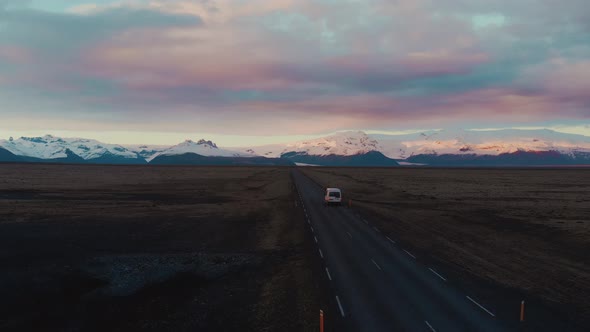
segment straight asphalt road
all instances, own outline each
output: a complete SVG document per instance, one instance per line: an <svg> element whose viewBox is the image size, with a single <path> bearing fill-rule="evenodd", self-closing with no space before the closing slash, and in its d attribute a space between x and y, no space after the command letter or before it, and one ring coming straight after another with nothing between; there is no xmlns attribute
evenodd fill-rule
<svg viewBox="0 0 590 332"><path fill-rule="evenodd" d="M313 236L325 269L325 273L334 292L334 300L339 316L332 320L336 331L455 331L506 331L510 330L493 313L476 299L451 286L443 275L431 267L421 264L413 253L401 247L391 237L387 236L369 222L357 216L347 207L324 207L323 202L324 189L297 170L293 170L293 177L305 214L306 222Z"/></svg>

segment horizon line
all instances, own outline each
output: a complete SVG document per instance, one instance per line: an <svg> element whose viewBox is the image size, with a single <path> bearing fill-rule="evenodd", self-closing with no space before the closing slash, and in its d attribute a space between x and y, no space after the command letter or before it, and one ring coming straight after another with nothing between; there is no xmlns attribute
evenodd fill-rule
<svg viewBox="0 0 590 332"><path fill-rule="evenodd" d="M316 139L346 132L362 132L368 135L377 135L400 136L429 132L438 132L455 130L459 131L482 132L513 130L523 131L546 130L562 134L576 135L590 138L590 126L586 125L579 126L528 126L506 127L466 128L443 128L421 129L393 130L361 129L348 129L316 134L268 135L232 135L224 134L183 132L179 133L170 132L138 131L133 132L123 131L84 131L62 130L23 130L17 131L0 129L0 140L51 136L60 138L77 139L92 139L103 143L127 146L141 145L164 146L174 145L189 140L202 139L214 141L218 145L230 147L239 147L284 144L300 141ZM3 137L5 132L7 136ZM159 142L153 139L157 138Z"/></svg>

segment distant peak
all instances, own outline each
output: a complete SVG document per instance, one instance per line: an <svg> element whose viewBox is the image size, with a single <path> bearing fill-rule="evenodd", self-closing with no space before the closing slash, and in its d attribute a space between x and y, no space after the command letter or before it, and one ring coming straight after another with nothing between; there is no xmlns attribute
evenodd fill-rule
<svg viewBox="0 0 590 332"><path fill-rule="evenodd" d="M196 143L199 145L206 145L210 146L214 148L218 148L216 144L209 140L201 139Z"/></svg>
<svg viewBox="0 0 590 332"><path fill-rule="evenodd" d="M206 146L217 149L218 148L216 144L210 140L201 139L196 142L190 139L188 139L179 145L186 146L197 145Z"/></svg>
<svg viewBox="0 0 590 332"><path fill-rule="evenodd" d="M20 137L20 140L27 141L34 143L47 143L48 138L46 137L26 137L22 136L24 137Z"/></svg>

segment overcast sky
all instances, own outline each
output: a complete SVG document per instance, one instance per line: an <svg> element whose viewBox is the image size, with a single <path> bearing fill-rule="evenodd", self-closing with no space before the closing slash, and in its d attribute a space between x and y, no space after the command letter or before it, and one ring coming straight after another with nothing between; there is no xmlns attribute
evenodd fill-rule
<svg viewBox="0 0 590 332"><path fill-rule="evenodd" d="M156 0L150 1L0 0L0 136L53 133L68 136L84 136L122 143L175 143L182 139L205 137L220 140L226 145L281 141L351 129L398 132L412 129L542 127L590 135L590 3L586 0L201 0L194 1Z"/></svg>

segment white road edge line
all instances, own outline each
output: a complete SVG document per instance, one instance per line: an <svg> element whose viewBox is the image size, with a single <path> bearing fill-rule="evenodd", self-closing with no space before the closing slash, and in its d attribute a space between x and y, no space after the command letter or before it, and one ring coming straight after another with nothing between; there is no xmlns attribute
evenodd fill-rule
<svg viewBox="0 0 590 332"><path fill-rule="evenodd" d="M486 312L493 317L495 317L495 315L487 309L477 302L470 297L468 296L466 296L466 298L475 304Z"/></svg>
<svg viewBox="0 0 590 332"><path fill-rule="evenodd" d="M377 232L380 233L380 230L376 227L374 225L373 229Z"/></svg>
<svg viewBox="0 0 590 332"><path fill-rule="evenodd" d="M375 259L371 259L371 260L376 267L380 270L382 270L380 266L373 260Z"/></svg>
<svg viewBox="0 0 590 332"><path fill-rule="evenodd" d="M448 280L445 278L441 275L431 268L429 268L429 270L441 279L446 282Z"/></svg>
<svg viewBox="0 0 590 332"><path fill-rule="evenodd" d="M332 278L330 273L327 267L325 269L329 280L332 281Z"/></svg>
<svg viewBox="0 0 590 332"><path fill-rule="evenodd" d="M323 253L321 249L317 249L319 250L319 253L322 259L324 258L324 257Z"/></svg>
<svg viewBox="0 0 590 332"><path fill-rule="evenodd" d="M428 321L424 321L426 325L430 328L431 331L436 332L436 331Z"/></svg>
<svg viewBox="0 0 590 332"><path fill-rule="evenodd" d="M387 236L386 235L387 240L391 242L393 244L397 243L396 242Z"/></svg>
<svg viewBox="0 0 590 332"><path fill-rule="evenodd" d="M415 259L416 259L416 257L408 251L404 249L403 251L410 256Z"/></svg>
<svg viewBox="0 0 590 332"><path fill-rule="evenodd" d="M314 239L317 244L318 242L318 241L317 237L314 236Z"/></svg>
<svg viewBox="0 0 590 332"><path fill-rule="evenodd" d="M348 236L352 239L352 235L348 232L347 231Z"/></svg>
<svg viewBox="0 0 590 332"><path fill-rule="evenodd" d="M337 295L336 298L339 308L340 312L342 317L345 317L344 311L339 298Z"/></svg>

